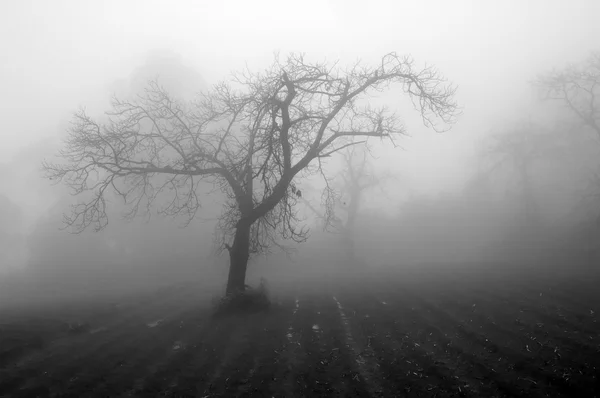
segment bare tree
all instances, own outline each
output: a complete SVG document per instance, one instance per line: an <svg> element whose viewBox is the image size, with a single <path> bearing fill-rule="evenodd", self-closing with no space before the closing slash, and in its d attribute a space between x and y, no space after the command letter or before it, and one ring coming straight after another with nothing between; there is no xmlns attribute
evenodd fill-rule
<svg viewBox="0 0 600 398"><path fill-rule="evenodd" d="M388 172L375 172L371 159L369 148L365 145L347 147L340 153L342 160L341 170L332 178L324 177L326 185L324 198L325 202L316 208L307 198L300 199L322 223L324 229L335 233L340 234L348 256L347 261L353 264L358 264L355 248L356 223L365 194L371 189L378 186L385 195L384 184L390 180L396 180L397 177Z"/></svg>
<svg viewBox="0 0 600 398"><path fill-rule="evenodd" d="M518 219L526 225L532 227L537 223L538 215L535 194L535 182L533 176L531 175L534 163L543 160L547 160L549 156L555 154L557 147L561 142L557 133L549 131L529 121L524 121L512 128L490 137L487 148L487 160L494 162L487 171L479 175L483 182L502 167L511 166L517 176L517 191L519 195L519 202L521 209Z"/></svg>
<svg viewBox="0 0 600 398"><path fill-rule="evenodd" d="M538 77L533 83L534 87L539 91L543 100L550 100L562 102L575 118L575 127L570 127L569 131L576 132L583 127L589 129L593 134L594 142L585 143L586 153L593 152L588 155L591 161L588 167L591 171L591 180L597 181L598 167L598 150L600 148L600 52L594 52L583 62L576 65L571 65L561 70L557 70ZM582 140L578 137L574 137L570 140L574 143L581 144ZM595 185L591 188L597 193L600 188L600 185Z"/></svg>
<svg viewBox="0 0 600 398"><path fill-rule="evenodd" d="M376 187L383 189L383 183L395 177L388 173L378 173L373 169L373 165L369 160L369 152L367 146L355 146L348 149L342 153L344 169L340 175L343 181L339 204L339 209L345 213L344 219L340 224L342 227L342 236L348 252L350 262L357 263L357 258L355 246L356 234L356 222L367 191Z"/></svg>
<svg viewBox="0 0 600 398"><path fill-rule="evenodd" d="M590 236L590 257L590 262L595 263L600 249L600 210L597 199L600 191L599 167L600 131L600 52L593 52L585 61L575 65L571 65L561 70L555 70L539 77L532 83L539 91L543 100L551 100L561 102L573 116L577 126L572 130L577 131L583 127L592 133L592 142L587 142L585 151L578 151L574 158L576 162L585 163L584 154L589 156L588 166L586 166L589 184L582 196L582 203L575 207L578 211L585 209L586 220L580 222ZM573 142L581 143L581 139L573 137Z"/></svg>
<svg viewBox="0 0 600 398"><path fill-rule="evenodd" d="M455 89L432 67L416 70L412 59L391 53L383 56L379 65L369 67L359 64L343 69L335 65L307 62L303 55L292 54L283 61L276 59L272 66L261 73L242 72L234 75L231 82L218 84L194 102L184 103L172 97L155 82L151 82L143 95L132 101L115 99L104 123L97 122L83 111L76 113L70 133L60 154L66 163L43 163L47 177L66 182L77 195L88 192L92 195L73 207L70 215L65 217L66 224L80 231L92 225L98 230L104 228L108 223L106 193L110 188L130 204L131 216L150 206L159 198L169 197L169 202L158 211L168 215L185 214L191 221L200 206L198 187L200 182L214 184L226 197L220 223L222 246L229 251L230 261L227 294L243 289L250 254L262 252L281 238L302 241L306 239L308 230L298 226L293 180L317 173L322 173L321 160L347 147L365 142L369 138L393 138L404 132L397 115L386 108L372 108L365 100L371 94L397 83L411 99L426 125L438 129L453 123L458 111L454 98Z"/></svg>
<svg viewBox="0 0 600 398"><path fill-rule="evenodd" d="M597 136L600 140L600 52L596 52L591 54L586 61L578 65L571 65L561 70L557 70L540 76L532 82L534 87L538 89L541 95L542 99L562 102L583 124L591 129Z"/></svg>

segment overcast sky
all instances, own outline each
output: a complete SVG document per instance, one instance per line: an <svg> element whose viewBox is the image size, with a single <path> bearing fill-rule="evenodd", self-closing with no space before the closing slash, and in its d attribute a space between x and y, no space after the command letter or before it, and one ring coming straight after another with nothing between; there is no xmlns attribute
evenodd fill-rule
<svg viewBox="0 0 600 398"><path fill-rule="evenodd" d="M464 114L454 129L442 135L426 130L407 118L414 137L402 144L406 150L382 154L385 160L398 159L397 168L410 168L412 176L422 177L419 187L426 189L445 189L454 183L472 146L481 135L498 124L507 123L531 104L532 98L527 82L540 72L581 60L592 50L600 50L600 0L428 1L348 1L344 0L287 2L281 1L141 1L121 0L99 1L67 0L38 1L0 1L0 156L6 161L28 143L56 134L58 124L80 105L92 104L108 96L108 87L114 80L128 76L150 49L167 48L180 53L187 64L196 68L208 82L213 83L247 63L251 67L264 67L271 61L273 52L300 51L315 59L354 61L358 58L371 62L389 51L412 54L418 62L433 64L459 86L458 99L464 107Z"/></svg>

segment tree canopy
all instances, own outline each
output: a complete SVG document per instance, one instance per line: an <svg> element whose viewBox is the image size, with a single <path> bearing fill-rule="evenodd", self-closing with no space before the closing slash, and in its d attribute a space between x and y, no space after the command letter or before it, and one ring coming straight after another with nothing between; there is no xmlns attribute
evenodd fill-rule
<svg viewBox="0 0 600 398"><path fill-rule="evenodd" d="M233 75L231 81L218 84L192 101L184 102L174 97L156 81L150 82L144 93L131 100L113 98L111 110L101 122L81 110L76 113L64 148L59 154L66 162L44 164L47 177L67 183L75 194L91 194L74 206L64 221L78 232L92 225L98 231L108 224L106 192L112 189L129 205L129 215L133 216L157 203L160 213L169 215L184 214L191 221L201 205L200 182L211 184L226 196L220 223L223 247L239 252L257 253L265 250L280 237L301 241L307 238L307 230L299 225L294 207L298 198L292 181L296 178L323 172L322 160L349 146L360 144L371 138L393 140L406 132L398 115L387 107L373 108L367 100L374 93L386 89L392 84L399 84L418 110L425 125L440 131L453 124L458 113L454 88L432 67L417 69L412 59L391 53L382 57L381 63L372 67L357 63L347 68L316 62L308 62L303 55L293 54L282 60L278 56L270 67L258 74L247 70Z"/></svg>

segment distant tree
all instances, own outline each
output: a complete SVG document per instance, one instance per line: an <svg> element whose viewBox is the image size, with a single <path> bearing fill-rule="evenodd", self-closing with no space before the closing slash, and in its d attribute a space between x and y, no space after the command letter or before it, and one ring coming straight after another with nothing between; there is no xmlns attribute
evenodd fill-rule
<svg viewBox="0 0 600 398"><path fill-rule="evenodd" d="M341 169L333 178L325 177L325 189L322 196L323 201L320 206L313 204L306 196L306 191L300 200L318 220L324 231L340 235L346 256L343 260L349 265L358 265L358 259L355 246L356 224L365 195L370 189L378 187L385 194L384 186L387 181L397 178L388 172L376 172L370 159L370 152L367 146L350 146L339 153L342 159ZM309 193L314 193L315 189L305 184L304 188L308 188Z"/></svg>
<svg viewBox="0 0 600 398"><path fill-rule="evenodd" d="M539 181L534 174L537 166L544 165L556 170L553 174L565 167L572 150L567 132L561 128L547 128L528 120L519 122L513 127L492 136L487 141L485 151L488 166L487 170L479 174L479 180L473 180L470 184L483 183L502 170L511 170L516 176L516 188L513 192L517 195L517 201L520 206L520 213L518 217L524 226L538 226L540 215L536 198L536 185Z"/></svg>
<svg viewBox="0 0 600 398"><path fill-rule="evenodd" d="M326 226L333 225L335 232L341 234L343 243L348 256L347 261L353 264L357 264L358 260L355 246L357 222L366 192L377 187L383 192L385 183L396 178L391 173L375 171L371 161L368 147L360 145L347 148L341 152L342 160L341 170L337 175L337 180L327 181L326 189L330 191L329 199L334 197L333 212L327 216L326 211L320 211L311 206L314 213L323 220ZM325 203L325 210L329 206Z"/></svg>
<svg viewBox="0 0 600 398"><path fill-rule="evenodd" d="M24 260L23 256L24 246L24 238L22 234L23 215L21 207L15 203L5 195L0 194L0 273L9 269L15 268L23 265Z"/></svg>
<svg viewBox="0 0 600 398"><path fill-rule="evenodd" d="M357 65L344 69L322 63L309 63L300 55L291 55L283 62L276 59L273 65L262 73L243 72L234 75L230 83L222 82L195 101L185 103L174 98L156 82L151 82L143 95L131 100L114 99L106 120L100 123L82 111L76 112L70 133L60 154L65 163L43 163L47 177L68 184L82 199L65 219L76 232L93 225L97 231L108 225L106 195L111 188L129 204L132 216L156 202L168 199L159 211L168 215L185 214L190 221L201 205L197 189L199 181L209 182L226 195L220 226L223 247L229 251L230 263L227 294L244 289L247 265L250 254L262 252L280 238L305 241L308 230L297 225L298 218L295 209L298 197L292 181L313 174L323 173L321 160L347 147L364 143L367 138L392 138L405 132L396 115L385 108L373 108L365 101L371 93L385 89L391 84L398 83L412 100L425 125L438 129L437 120L447 126L453 123L458 110L454 98L455 90L431 67L416 71L412 60L392 53L384 56L379 65L372 67Z"/></svg>
<svg viewBox="0 0 600 398"><path fill-rule="evenodd" d="M600 52L595 52L590 55L585 62L578 65L572 65L560 70L556 70L539 76L533 81L533 85L539 92L543 100L551 100L560 102L581 122L590 129L600 138Z"/></svg>
<svg viewBox="0 0 600 398"><path fill-rule="evenodd" d="M120 98L130 98L143 92L146 87L149 80L159 80L162 86L168 91L170 95L187 100L193 98L198 91L205 90L208 86L198 71L184 64L183 58L178 54L174 52L165 50L154 50L146 54L143 64L135 68L127 78L115 81L112 85L112 89L118 94Z"/></svg>
<svg viewBox="0 0 600 398"><path fill-rule="evenodd" d="M583 190L582 200L574 208L573 214L580 213L580 224L587 232L590 242L588 251L592 263L596 262L600 252L600 207L598 200L600 196L600 52L594 52L584 61L578 64L570 65L562 69L540 75L533 81L533 85L539 92L542 100L553 101L563 104L573 117L573 121L576 127L570 130L577 132L582 126L584 131L592 132L591 138L582 143L581 137L573 137L571 143L578 148L572 157L572 161L581 164L587 173L588 186Z"/></svg>
<svg viewBox="0 0 600 398"><path fill-rule="evenodd" d="M597 175L599 171L600 141L600 52L594 52L582 63L573 65L538 76L533 82L533 86L537 89L541 96L542 100L551 101L562 103L580 125L593 133L594 139L584 143L583 152L581 149L582 139L573 137L571 144L579 145L577 152L580 158L584 155L591 160L586 167L592 170L590 180L594 182L598 181ZM591 188L595 193L600 192L600 185L592 184ZM575 132L579 131L577 127L569 129Z"/></svg>
<svg viewBox="0 0 600 398"><path fill-rule="evenodd" d="M345 225L348 235L351 247L353 239L352 235L355 229L356 220L361 206L363 204L364 196L367 190L381 185L390 175L381 173L380 177L373 169L372 164L368 160L368 149L364 146L359 147L353 147L342 153L344 170L339 174L343 180L341 208L345 210L346 216Z"/></svg>
<svg viewBox="0 0 600 398"><path fill-rule="evenodd" d="M18 233L21 229L21 225L23 221L23 216L21 208L9 198L5 194L0 194L0 232L8 234L17 232Z"/></svg>
<svg viewBox="0 0 600 398"><path fill-rule="evenodd" d="M600 192L600 187L598 175L600 171L600 52L594 52L584 62L542 75L533 81L533 85L539 92L543 100L562 103L574 117L575 127L569 130L577 133L581 127L592 132L593 139L584 142L580 137L572 137L571 144L578 146L576 155L580 161L587 161L586 167L591 173L589 180L593 182L590 186L592 195Z"/></svg>

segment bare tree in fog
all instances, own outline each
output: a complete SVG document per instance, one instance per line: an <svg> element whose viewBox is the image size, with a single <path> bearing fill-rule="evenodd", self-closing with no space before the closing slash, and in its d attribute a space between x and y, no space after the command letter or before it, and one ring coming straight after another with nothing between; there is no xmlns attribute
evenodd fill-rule
<svg viewBox="0 0 600 398"><path fill-rule="evenodd" d="M524 122L513 129L496 134L490 138L488 149L488 155L490 159L496 162L489 170L497 170L501 166L510 166L517 174L517 186L516 193L519 197L520 212L518 217L524 227L538 225L538 213L536 207L535 189L534 185L535 181L531 174L534 162L540 159L544 154L549 144L548 135L539 127L530 122Z"/></svg>
<svg viewBox="0 0 600 398"><path fill-rule="evenodd" d="M64 220L77 232L93 225L97 231L108 225L106 194L111 189L129 203L131 216L151 206L158 198L169 197L168 204L158 210L166 215L185 215L192 220L200 206L197 188L200 181L211 183L227 197L220 220L223 246L230 254L230 265L227 294L244 289L247 265L250 254L264 252L280 238L305 241L308 231L299 226L295 207L298 197L293 180L323 172L322 160L350 146L364 143L368 137L392 139L405 131L396 114L385 108L373 108L363 100L397 82L412 100L425 125L438 129L437 120L447 125L453 123L458 108L454 100L455 89L432 67L416 70L412 60L392 53L382 57L381 63L373 67L357 64L344 69L334 65L307 62L302 55L291 55L284 61L277 60L262 73L243 72L233 75L232 81L219 83L196 101L185 103L174 98L156 82L151 82L143 95L134 100L115 99L105 121L97 121L82 110L75 114L69 136L61 153L64 163L43 163L47 177L67 184L83 199Z"/></svg>
<svg viewBox="0 0 600 398"><path fill-rule="evenodd" d="M577 65L572 65L561 70L557 70L540 76L534 80L533 85L539 92L543 100L556 101L563 104L574 117L574 128L569 129L576 134L582 131L592 131L592 139L587 143L595 152L592 156L588 166L591 170L591 187L596 195L600 190L600 163L598 159L600 144L600 51L592 54L585 61ZM582 137L573 137L572 143L581 143Z"/></svg>
<svg viewBox="0 0 600 398"><path fill-rule="evenodd" d="M0 193L0 276L5 272L22 266L25 260L24 256L25 242L22 229L23 219L23 213L21 207L4 195Z"/></svg>
<svg viewBox="0 0 600 398"><path fill-rule="evenodd" d="M575 217L581 219L578 223L582 231L576 235L583 234L583 239L577 239L586 242L586 250L589 263L596 264L600 250L600 206L598 206L600 195L600 51L591 54L585 61L538 76L533 82L533 86L539 91L542 100L558 102L563 105L573 117L570 124L576 126L572 130L570 143L576 150L572 155L572 161L583 165L588 183L582 193L582 197L573 210ZM587 132L592 134L585 137L581 132Z"/></svg>
<svg viewBox="0 0 600 398"><path fill-rule="evenodd" d="M572 65L562 70L558 70L538 77L533 83L540 92L542 99L558 101L565 105L568 110L579 119L582 124L589 128L596 134L598 139L600 139L600 51L590 55L586 61L578 65Z"/></svg>
<svg viewBox="0 0 600 398"><path fill-rule="evenodd" d="M348 254L348 261L352 264L358 263L355 246L356 236L356 221L363 203L365 194L371 189L377 187L383 190L383 184L394 177L389 173L377 173L373 168L373 164L369 159L369 153L367 147L352 147L342 153L343 163L344 170L338 175L342 178L339 203L337 209L344 213L344 217L338 217L340 230L343 242Z"/></svg>
<svg viewBox="0 0 600 398"><path fill-rule="evenodd" d="M342 170L337 174L339 189L333 188L335 181L327 181L327 189L331 190L331 197L335 199L332 213L327 218L326 213L314 208L308 201L306 202L313 212L327 224L333 226L335 232L341 234L342 242L346 252L348 265L355 265L359 263L355 247L356 224L365 195L370 189L377 187L383 189L383 184L395 177L388 173L383 172L377 173L374 169L370 158L369 149L365 146L352 146L341 152L342 160Z"/></svg>
<svg viewBox="0 0 600 398"><path fill-rule="evenodd" d="M353 147L342 154L344 161L344 170L340 175L343 180L342 192L342 199L340 208L344 210L346 216L342 231L343 237L343 241L347 249L348 256L351 263L356 263L355 240L355 235L356 221L366 189L377 186L380 182L367 159L368 153L366 147Z"/></svg>
<svg viewBox="0 0 600 398"><path fill-rule="evenodd" d="M173 51L167 50L154 50L146 54L144 63L132 71L128 78L115 81L111 85L114 91L118 93L119 98L129 98L134 95L143 92L146 87L149 80L155 80L159 79L162 86L167 89L170 95L187 100L192 99L198 91L204 91L208 86L198 71L191 67L185 65L181 56Z"/></svg>
<svg viewBox="0 0 600 398"><path fill-rule="evenodd" d="M551 192L561 188L556 186L559 175L566 170L565 164L567 137L562 129L545 127L525 119L512 127L491 136L487 140L483 151L485 168L470 181L467 188L474 191L478 185L483 186L493 180L504 179L509 207L516 206L511 211L513 216L501 238L502 245L489 250L496 251L505 259L521 260L539 255L543 242L548 238L547 229L548 225L543 213L543 202L541 193L547 191Z"/></svg>

